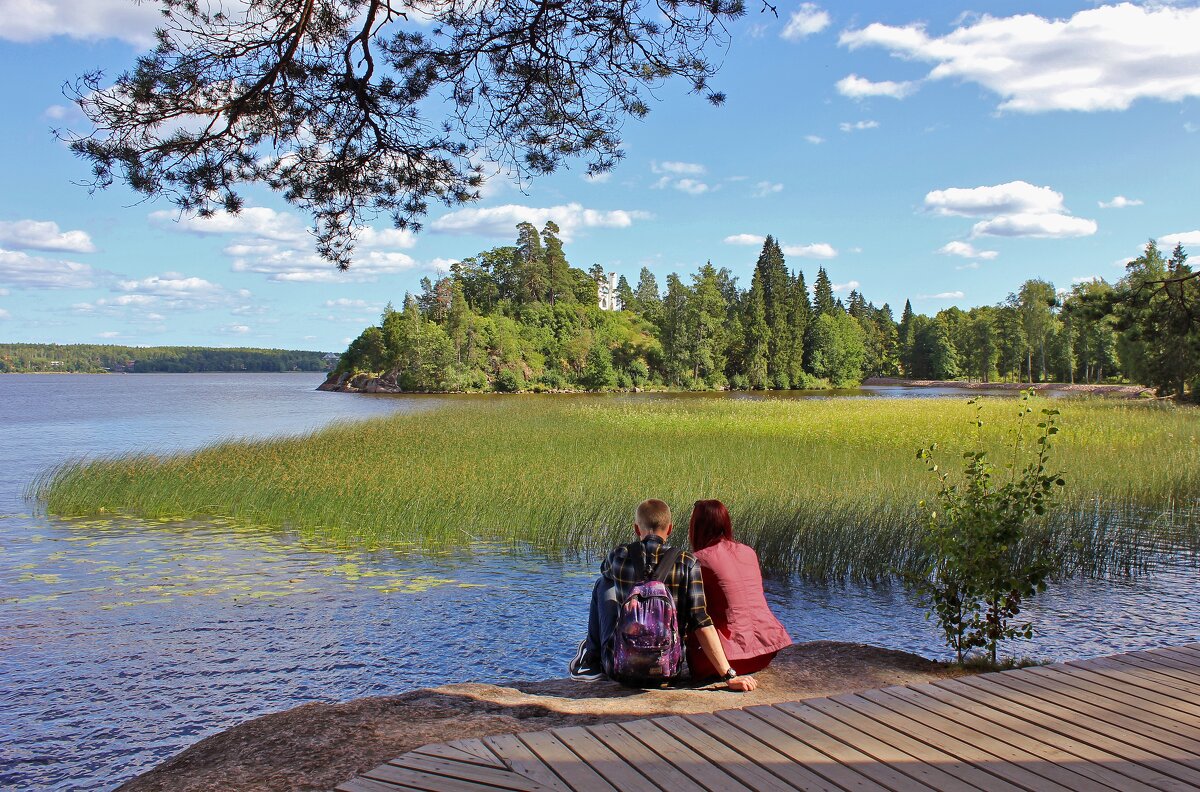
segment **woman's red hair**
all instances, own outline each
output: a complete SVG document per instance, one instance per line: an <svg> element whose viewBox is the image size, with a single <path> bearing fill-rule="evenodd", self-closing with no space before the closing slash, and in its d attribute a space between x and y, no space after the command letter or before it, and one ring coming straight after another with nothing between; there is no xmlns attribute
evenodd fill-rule
<svg viewBox="0 0 1200 792"><path fill-rule="evenodd" d="M732 540L732 528L729 513L725 505L719 500L700 500L695 503L691 515L689 529L689 540L693 551L704 549L722 540Z"/></svg>

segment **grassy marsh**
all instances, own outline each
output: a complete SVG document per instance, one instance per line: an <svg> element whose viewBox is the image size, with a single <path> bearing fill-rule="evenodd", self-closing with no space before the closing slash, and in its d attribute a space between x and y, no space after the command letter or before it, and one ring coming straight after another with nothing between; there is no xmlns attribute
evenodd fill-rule
<svg viewBox="0 0 1200 792"><path fill-rule="evenodd" d="M562 398L518 397L448 400L435 410L331 427L300 438L224 442L192 453L170 456L138 455L71 463L42 476L33 490L50 512L64 517L124 513L157 519L217 516L268 526L286 526L336 543L452 546L480 541L529 542L548 552L595 552L627 537L633 505L646 496L662 497L675 508L677 522L685 526L691 502L717 496L730 506L738 538L757 547L766 568L816 577L872 579L916 563L916 536L922 519L916 503L931 492L933 480L914 450L935 441L943 448L942 464L957 466L960 452L983 442L1000 460L1009 446L1018 405L1011 398L984 401L985 435L977 438L973 410L961 399L805 400ZM1155 549L1196 546L1200 469L1200 415L1193 410L1117 401L1057 399L1062 429L1052 458L1068 479L1064 499L1044 526L1063 551L1063 571L1102 574L1135 571Z"/></svg>

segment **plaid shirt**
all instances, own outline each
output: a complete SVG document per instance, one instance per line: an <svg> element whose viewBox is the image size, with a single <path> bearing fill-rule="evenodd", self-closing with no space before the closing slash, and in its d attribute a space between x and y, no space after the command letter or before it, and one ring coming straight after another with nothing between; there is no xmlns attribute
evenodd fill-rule
<svg viewBox="0 0 1200 792"><path fill-rule="evenodd" d="M700 565L690 552L684 551L679 554L672 570L666 581L666 585L675 595L680 634L684 635L713 624L707 612L705 595ZM622 545L612 550L601 566L601 575L615 582L618 602L623 602L635 586L645 581L638 577L637 561L630 558L627 546ZM647 574L652 575L657 565L664 543L661 537L651 534L642 540L646 546Z"/></svg>

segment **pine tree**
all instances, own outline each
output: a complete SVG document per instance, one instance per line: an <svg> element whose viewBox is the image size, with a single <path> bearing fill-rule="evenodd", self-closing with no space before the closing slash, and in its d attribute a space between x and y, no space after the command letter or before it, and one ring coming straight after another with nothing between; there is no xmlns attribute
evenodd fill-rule
<svg viewBox="0 0 1200 792"><path fill-rule="evenodd" d="M769 348L768 341L770 332L766 320L764 303L761 289L752 285L746 301L747 310L743 324L744 328L744 338L743 349L744 359L742 367L747 380L748 387L755 389L764 389L769 387L768 362Z"/></svg>
<svg viewBox="0 0 1200 792"><path fill-rule="evenodd" d="M544 248L545 271L547 280L547 300L554 305L558 300L575 301L569 264L566 258L559 235L560 230L557 224L552 221L546 221L542 233L542 241Z"/></svg>
<svg viewBox="0 0 1200 792"><path fill-rule="evenodd" d="M622 274L619 278L617 286L617 296L623 310L630 311L634 310L635 299L633 291L626 277Z"/></svg>
<svg viewBox="0 0 1200 792"><path fill-rule="evenodd" d="M634 296L634 310L641 315L648 321L658 324L661 318L662 299L655 276L648 268L643 267L640 272L638 284Z"/></svg>
<svg viewBox="0 0 1200 792"><path fill-rule="evenodd" d="M531 303L543 301L547 294L549 286L549 276L546 266L546 256L537 229L527 221L517 225L518 237L515 258L518 286L517 301L521 303Z"/></svg>
<svg viewBox="0 0 1200 792"><path fill-rule="evenodd" d="M665 371L668 383L679 384L682 380L683 371L688 370L688 341L687 328L689 289L674 272L667 277L667 293L661 308L660 338L662 345Z"/></svg>
<svg viewBox="0 0 1200 792"><path fill-rule="evenodd" d="M798 270L796 276L791 285L791 296L788 317L789 349L788 358L788 370L792 385L796 387L804 381L805 377L804 365L807 339L809 338L812 309L803 272Z"/></svg>
<svg viewBox="0 0 1200 792"><path fill-rule="evenodd" d="M900 364L905 377L914 378L912 357L913 345L913 327L914 313L911 305L911 301L906 299L901 319L898 326L898 350Z"/></svg>
<svg viewBox="0 0 1200 792"><path fill-rule="evenodd" d="M813 308L815 314L820 315L826 314L831 315L837 312L837 306L833 294L831 281L825 269L821 267L818 271L818 275L814 284L814 301Z"/></svg>

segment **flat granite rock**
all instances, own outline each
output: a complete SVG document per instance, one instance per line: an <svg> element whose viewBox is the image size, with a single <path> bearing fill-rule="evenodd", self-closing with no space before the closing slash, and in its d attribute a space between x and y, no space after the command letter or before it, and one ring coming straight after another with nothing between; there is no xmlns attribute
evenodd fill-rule
<svg viewBox="0 0 1200 792"><path fill-rule="evenodd" d="M783 649L770 668L755 675L761 685L752 693L735 693L718 684L702 687L640 691L608 682L580 682L569 679L513 683L509 685L457 684L418 690L399 695L366 698L339 704L314 703L259 717L205 739L119 788L127 792L167 792L324 790L422 745L459 739L633 719L661 715L705 712L852 692L900 684L916 684L961 674L960 670L907 653L859 644L816 641Z"/></svg>

